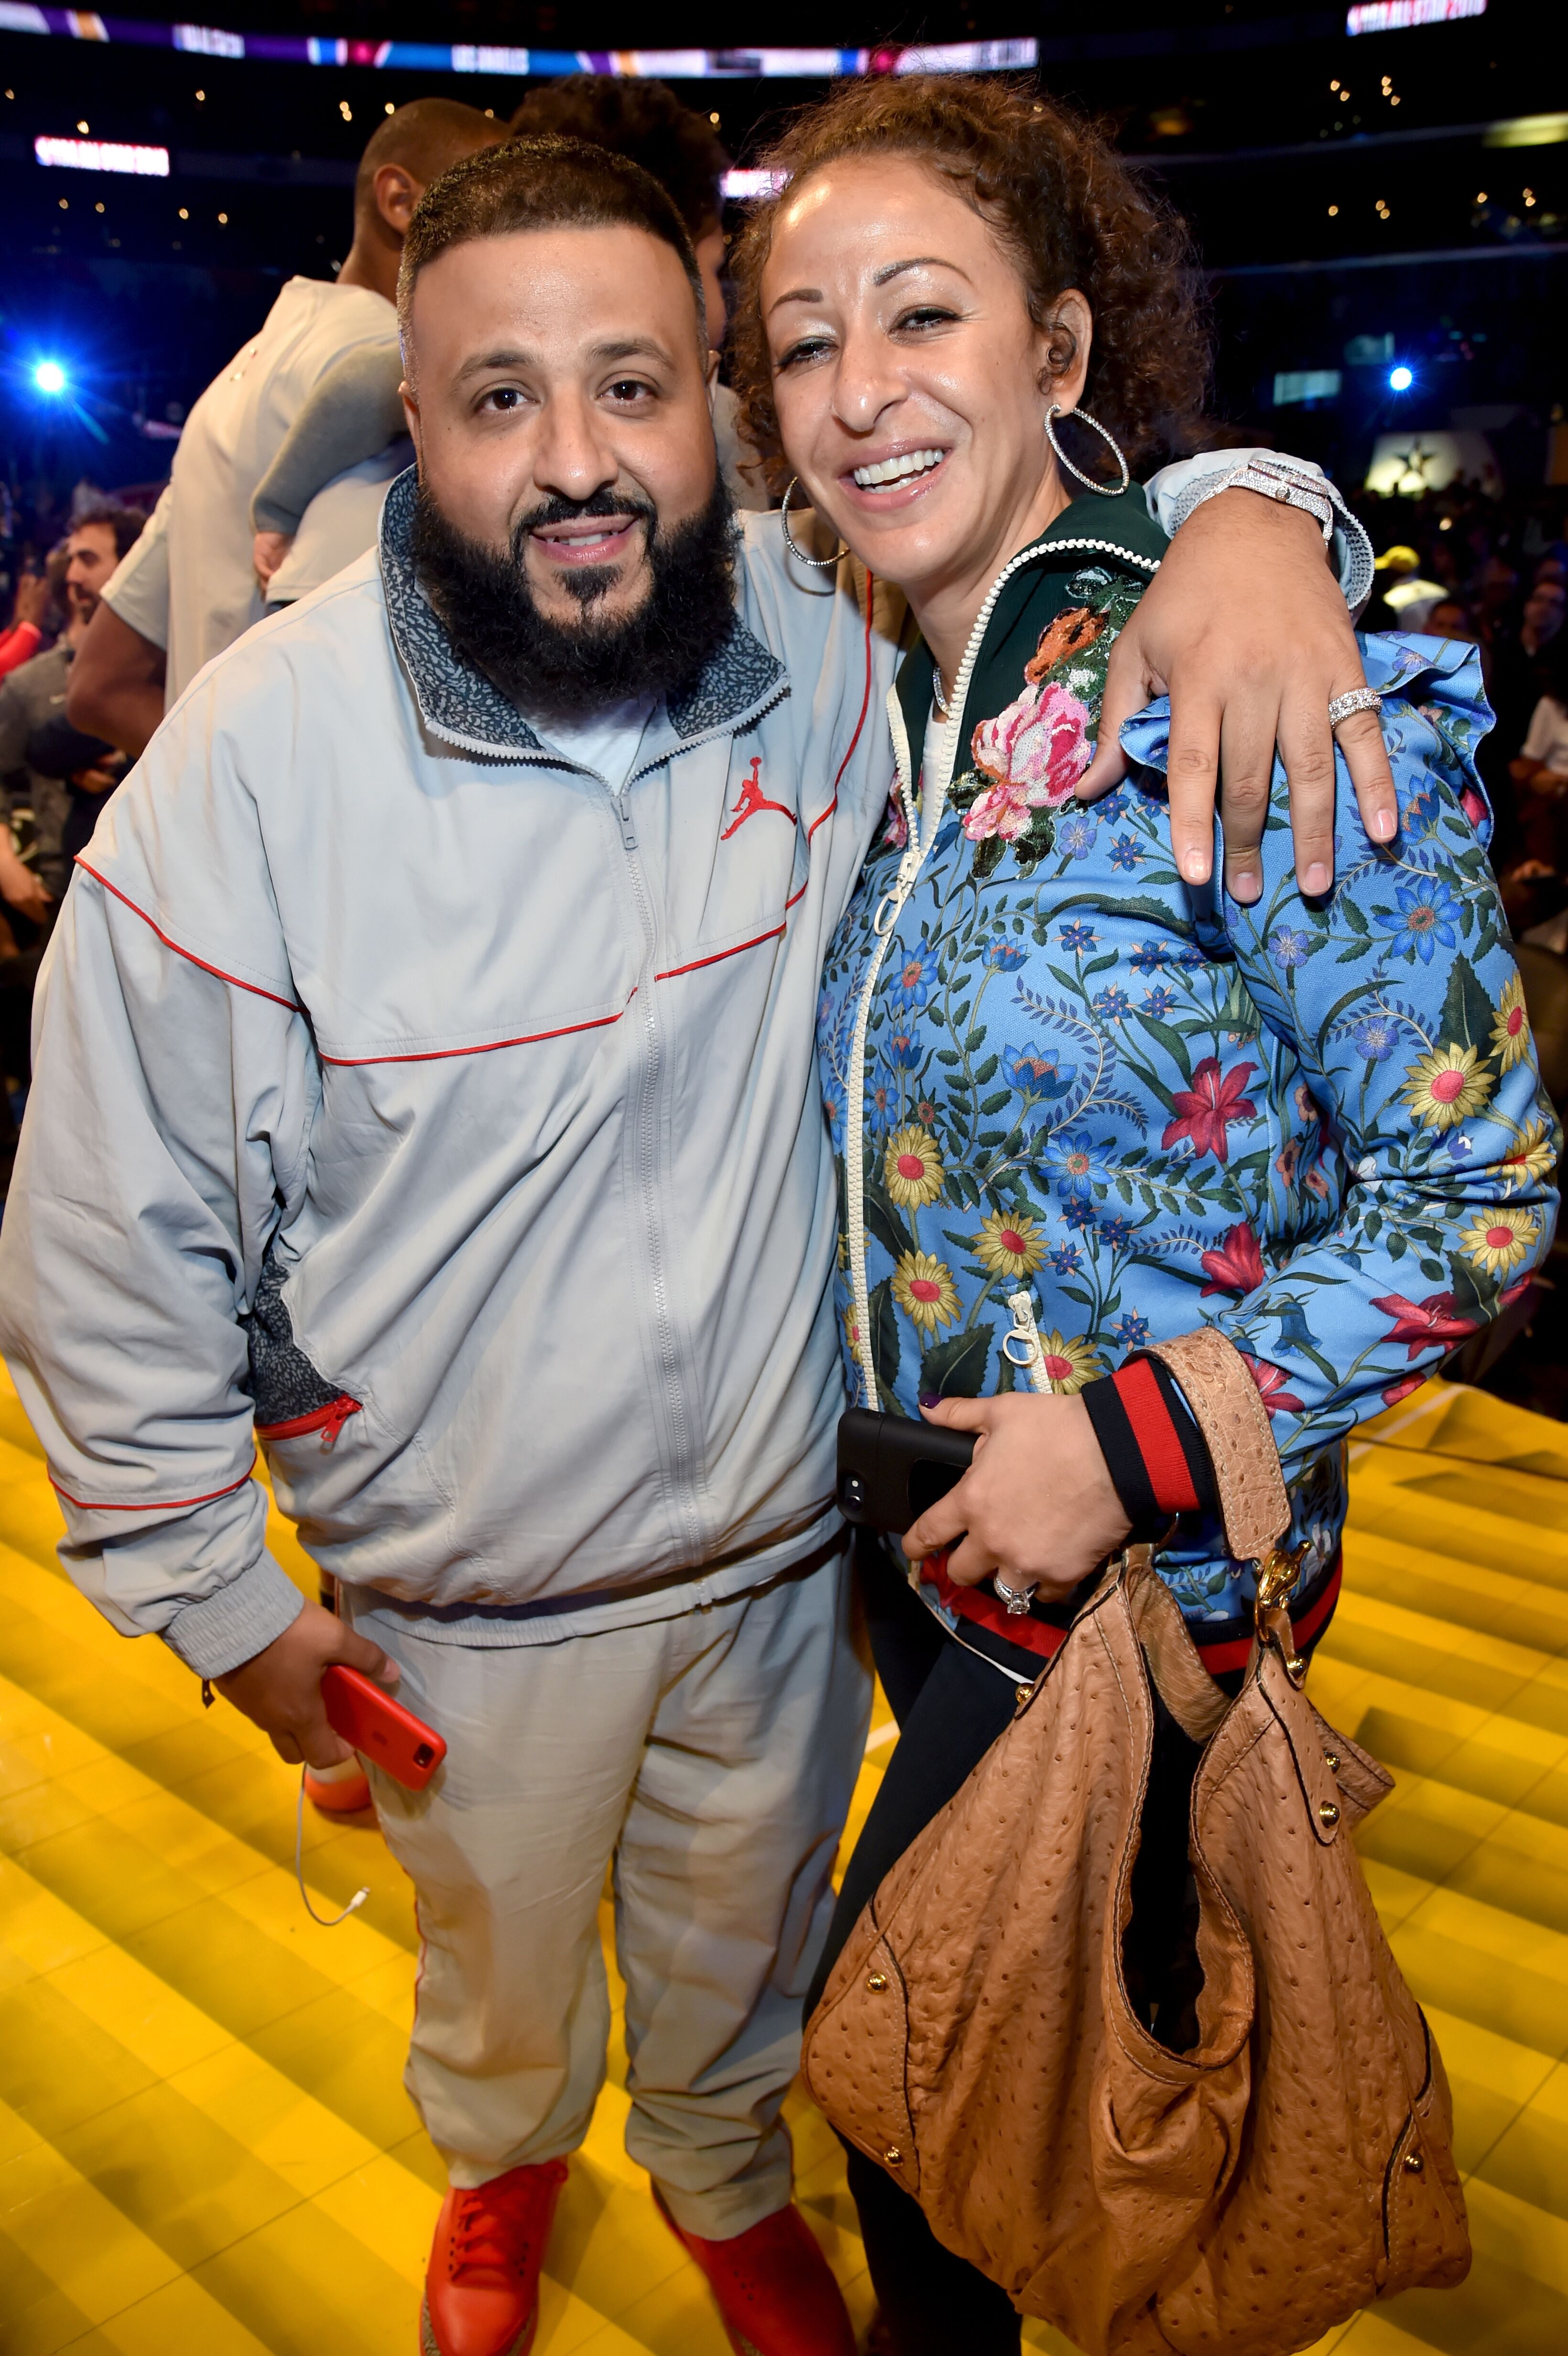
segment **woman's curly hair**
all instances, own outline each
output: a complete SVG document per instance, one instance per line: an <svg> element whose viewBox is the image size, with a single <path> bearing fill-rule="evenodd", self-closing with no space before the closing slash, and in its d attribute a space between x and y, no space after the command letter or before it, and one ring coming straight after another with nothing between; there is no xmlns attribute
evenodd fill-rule
<svg viewBox="0 0 1568 2356"><path fill-rule="evenodd" d="M986 219L1019 265L1035 326L1045 327L1059 295L1076 287L1090 305L1094 331L1083 405L1115 436L1131 464L1189 449L1200 436L1211 356L1191 245L1180 217L1149 195L1097 128L1025 85L998 79L932 75L844 81L821 102L801 112L757 163L797 185L840 157L906 155L945 181ZM740 297L731 338L731 366L743 434L761 455L774 491L786 481L759 297L782 193L754 206L731 261ZM1070 369L1076 348L1064 327L1050 354L1054 369Z"/></svg>

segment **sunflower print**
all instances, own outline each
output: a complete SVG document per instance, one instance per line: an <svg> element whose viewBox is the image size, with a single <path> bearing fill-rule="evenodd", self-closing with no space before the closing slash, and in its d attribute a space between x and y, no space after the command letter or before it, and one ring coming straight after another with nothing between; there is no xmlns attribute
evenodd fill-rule
<svg viewBox="0 0 1568 2356"><path fill-rule="evenodd" d="M1512 1193L1526 1184L1548 1178L1557 1160L1557 1142L1544 1120L1534 1118L1527 1123L1502 1159L1501 1169L1506 1191Z"/></svg>
<svg viewBox="0 0 1568 2356"><path fill-rule="evenodd" d="M1051 1393L1066 1396L1080 1392L1088 1383L1107 1372L1099 1354L1083 1334L1070 1341L1055 1329L1040 1339L1040 1363Z"/></svg>
<svg viewBox="0 0 1568 2356"><path fill-rule="evenodd" d="M959 1313L958 1296L951 1268L932 1255L917 1250L901 1257L891 1278L892 1297L916 1327L932 1333L940 1326L956 1323Z"/></svg>
<svg viewBox="0 0 1568 2356"><path fill-rule="evenodd" d="M1005 1215L998 1212L987 1215L974 1239L975 1257L991 1272L1014 1279L1033 1274L1044 1261L1049 1246L1049 1234L1040 1223L1027 1214Z"/></svg>
<svg viewBox="0 0 1568 2356"><path fill-rule="evenodd" d="M1532 1213L1501 1205L1496 1209L1479 1212L1460 1233L1458 1244L1467 1258L1492 1276L1510 1276L1531 1252L1541 1235L1541 1222Z"/></svg>
<svg viewBox="0 0 1568 2356"><path fill-rule="evenodd" d="M884 1157L884 1175L889 1194L894 1202L905 1208L920 1208L934 1201L943 1191L945 1175L940 1149L929 1130L920 1126L907 1126L897 1130L890 1140Z"/></svg>
<svg viewBox="0 0 1568 2356"><path fill-rule="evenodd" d="M1491 1036L1492 1052L1500 1072L1511 1070L1530 1051L1531 1035L1520 978L1517 972L1509 976L1503 988Z"/></svg>
<svg viewBox="0 0 1568 2356"><path fill-rule="evenodd" d="M1456 1127L1482 1107L1490 1092L1492 1079L1473 1048L1449 1044L1422 1057L1408 1071L1403 1100L1426 1128L1443 1130Z"/></svg>

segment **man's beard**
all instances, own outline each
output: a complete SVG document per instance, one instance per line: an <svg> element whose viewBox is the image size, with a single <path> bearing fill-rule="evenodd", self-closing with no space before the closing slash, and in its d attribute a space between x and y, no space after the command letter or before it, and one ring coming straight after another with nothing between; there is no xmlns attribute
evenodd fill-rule
<svg viewBox="0 0 1568 2356"><path fill-rule="evenodd" d="M528 713L565 720L587 716L616 703L667 695L689 680L729 635L734 622L732 512L721 476L704 510L666 532L652 504L600 491L582 503L558 498L533 509L514 527L508 555L499 556L460 531L444 514L423 481L419 487L411 542L416 570L457 651ZM651 576L646 593L633 612L620 618L595 616L594 610L621 577L619 564L563 571L563 587L582 605L582 620L568 626L551 620L539 610L526 572L527 536L539 527L591 516L623 517L629 512L645 519Z"/></svg>

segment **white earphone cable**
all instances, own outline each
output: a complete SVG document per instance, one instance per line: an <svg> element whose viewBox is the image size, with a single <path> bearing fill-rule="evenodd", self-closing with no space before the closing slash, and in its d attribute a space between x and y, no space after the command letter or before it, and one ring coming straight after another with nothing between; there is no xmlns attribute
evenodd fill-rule
<svg viewBox="0 0 1568 2356"><path fill-rule="evenodd" d="M303 1875L303 1829L306 1769L302 1765L296 1809L295 1872L302 1901L312 1919L323 1927L337 1927L363 1904L370 1895L370 1888L362 1886L337 1914L326 1917L317 1913L307 1892Z"/></svg>

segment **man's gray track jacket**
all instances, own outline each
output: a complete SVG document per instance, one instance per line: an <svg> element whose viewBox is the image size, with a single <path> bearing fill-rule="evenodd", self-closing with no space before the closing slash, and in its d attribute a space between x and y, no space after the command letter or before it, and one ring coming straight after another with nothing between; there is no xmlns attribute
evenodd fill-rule
<svg viewBox="0 0 1568 2356"><path fill-rule="evenodd" d="M836 1201L814 1066L814 1012L823 955L887 797L892 767L881 713L894 648L848 583L787 558L774 517L744 520L734 632L688 689L654 718L624 797L546 749L508 701L458 658L414 581L407 554L412 477L389 495L380 550L227 651L193 682L105 813L63 908L38 994L34 1098L0 1246L0 1337L63 1504L70 1575L123 1632L159 1632L194 1669L219 1674L271 1642L298 1611L298 1591L267 1553L251 1433L262 1436L278 1496L320 1565L354 1585L442 1612L432 1635L517 1643L655 1614L752 1585L828 1536L840 1379L827 1295Z"/></svg>

